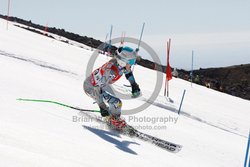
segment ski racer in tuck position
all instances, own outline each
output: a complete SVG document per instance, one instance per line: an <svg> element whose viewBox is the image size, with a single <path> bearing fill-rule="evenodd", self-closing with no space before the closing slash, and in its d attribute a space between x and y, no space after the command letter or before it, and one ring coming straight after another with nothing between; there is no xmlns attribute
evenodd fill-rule
<svg viewBox="0 0 250 167"><path fill-rule="evenodd" d="M122 101L109 92L108 85L112 84L118 80L124 73L126 78L130 82L132 90L132 97L138 97L140 94L140 90L139 86L136 82L131 69L131 66L136 64L137 52L132 49L133 48L127 47L121 47L116 50L114 57L109 61L99 68L93 71L91 75L85 79L83 86L85 93L92 98L93 98L100 108L100 112L102 117L106 117L109 123L113 126L118 129L122 129L126 124L124 120L120 118L122 105Z"/></svg>

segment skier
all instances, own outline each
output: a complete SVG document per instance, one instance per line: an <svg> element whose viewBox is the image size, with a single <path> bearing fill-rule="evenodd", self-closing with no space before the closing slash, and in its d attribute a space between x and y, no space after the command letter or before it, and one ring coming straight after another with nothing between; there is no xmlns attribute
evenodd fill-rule
<svg viewBox="0 0 250 167"><path fill-rule="evenodd" d="M126 124L124 120L120 118L121 113L122 101L118 98L111 94L108 87L119 79L124 73L127 80L130 82L132 90L132 97L138 97L140 94L140 90L139 86L136 82L130 67L136 63L137 52L132 49L133 48L127 47L121 47L116 50L114 57L109 61L99 68L93 71L91 75L85 79L83 87L86 94L95 100L98 105L100 109L101 116L107 118L108 122L110 122L112 126L119 129L123 128Z"/></svg>

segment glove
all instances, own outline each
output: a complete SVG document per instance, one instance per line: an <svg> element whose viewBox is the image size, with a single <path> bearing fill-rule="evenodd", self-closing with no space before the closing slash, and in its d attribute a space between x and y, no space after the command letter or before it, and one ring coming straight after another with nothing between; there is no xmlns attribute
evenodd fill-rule
<svg viewBox="0 0 250 167"><path fill-rule="evenodd" d="M102 117L105 117L110 115L107 109L100 108L100 112Z"/></svg>
<svg viewBox="0 0 250 167"><path fill-rule="evenodd" d="M105 117L110 115L108 109L108 108L105 103L101 103L100 105L99 103L100 112L102 117Z"/></svg>
<svg viewBox="0 0 250 167"><path fill-rule="evenodd" d="M133 83L132 85L131 83L132 91L132 96L134 97L138 97L140 94L140 89L138 84L137 83Z"/></svg>

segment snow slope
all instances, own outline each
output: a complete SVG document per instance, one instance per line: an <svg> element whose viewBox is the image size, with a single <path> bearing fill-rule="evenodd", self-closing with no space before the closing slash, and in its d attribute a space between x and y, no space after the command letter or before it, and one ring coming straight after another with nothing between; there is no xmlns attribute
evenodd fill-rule
<svg viewBox="0 0 250 167"><path fill-rule="evenodd" d="M166 101L163 96L163 88L155 103L144 111L131 116L124 116L130 124L144 132L182 145L182 150L176 154L168 152L153 145L134 138L130 138L108 130L94 119L99 113L80 113L74 110L53 104L16 101L16 98L48 99L83 108L92 109L98 109L92 99L85 95L82 89L82 83L85 77L86 66L92 52L84 49L33 33L17 27L10 23L8 31L6 29L6 22L0 18L0 69L1 73L0 94L0 166L24 166L28 167L41 166L66 166L78 167L83 166L159 166L178 167L183 166L198 167L238 167L243 166L247 136L250 125L250 101L238 98L193 84L192 88L188 82L175 78L170 81L170 97L174 100L173 104ZM143 93L143 97L132 100L123 100L124 109L135 107L144 103L143 99L149 97L154 87L156 76L156 72L137 66L134 71L137 82L139 83ZM176 114L184 88L187 90L180 117ZM114 87L126 92L128 88L122 86L128 82L123 78ZM100 65L108 59L103 56L99 56L96 65ZM161 122L159 118L172 119L165 123ZM74 117L81 118L78 122L74 122ZM176 124L173 119L177 120Z"/></svg>

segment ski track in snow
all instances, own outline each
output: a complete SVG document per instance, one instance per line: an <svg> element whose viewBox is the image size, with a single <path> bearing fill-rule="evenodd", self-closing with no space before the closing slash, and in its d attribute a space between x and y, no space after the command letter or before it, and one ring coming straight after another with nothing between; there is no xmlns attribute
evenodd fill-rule
<svg viewBox="0 0 250 167"><path fill-rule="evenodd" d="M62 69L58 67L55 67L55 65L49 64L49 63L38 60L25 58L20 56L5 52L5 51L0 50L0 55L7 57L16 59L21 61L28 62L41 67L46 68L60 72L67 73L72 75L77 76L77 74L66 70Z"/></svg>

